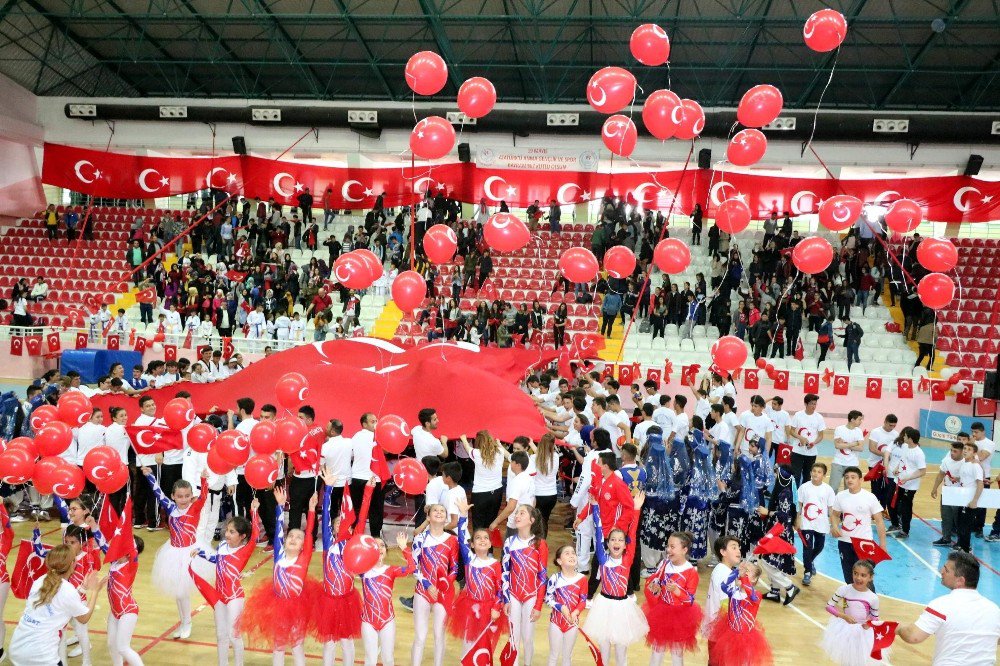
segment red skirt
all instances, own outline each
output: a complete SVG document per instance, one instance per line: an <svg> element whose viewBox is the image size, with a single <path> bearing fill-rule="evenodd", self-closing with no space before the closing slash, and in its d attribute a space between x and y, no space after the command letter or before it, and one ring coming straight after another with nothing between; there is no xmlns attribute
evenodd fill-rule
<svg viewBox="0 0 1000 666"><path fill-rule="evenodd" d="M645 604L642 609L650 626L646 639L647 644L664 652L676 647L689 651L697 650L697 639L703 616L702 608L696 604L675 605L660 602Z"/></svg>
<svg viewBox="0 0 1000 666"><path fill-rule="evenodd" d="M317 641L321 643L346 639L358 639L361 635L361 600L360 595L356 588L352 588L347 594L339 596L332 596L321 590L314 600L312 607L312 617L310 623L310 631Z"/></svg>
<svg viewBox="0 0 1000 666"><path fill-rule="evenodd" d="M475 641L490 623L492 606L486 602L474 600L465 589L456 598L451 612L447 618L447 630L451 635L464 641L471 642ZM506 632L509 623L501 621L499 625L501 635Z"/></svg>
<svg viewBox="0 0 1000 666"><path fill-rule="evenodd" d="M236 624L236 631L240 634L252 645L272 650L292 647L302 642L308 633L311 609L315 607L315 599L322 594L319 583L307 578L303 591L298 597L286 598L276 596L272 582L258 585L246 599L244 610Z"/></svg>
<svg viewBox="0 0 1000 666"><path fill-rule="evenodd" d="M757 622L751 631L744 633L736 632L731 629L727 616L723 613L718 616L709 627L708 641L711 647L710 659L712 664L722 664L726 666L772 666L774 662L771 649L761 625Z"/></svg>

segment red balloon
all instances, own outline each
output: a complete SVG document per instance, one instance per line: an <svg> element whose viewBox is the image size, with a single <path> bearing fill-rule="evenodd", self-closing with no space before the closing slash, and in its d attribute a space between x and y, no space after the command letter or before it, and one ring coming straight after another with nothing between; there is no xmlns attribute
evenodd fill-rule
<svg viewBox="0 0 1000 666"><path fill-rule="evenodd" d="M199 423L192 427L187 436L188 445L195 451L201 453L207 453L210 447L217 437L217 432L215 428L207 423Z"/></svg>
<svg viewBox="0 0 1000 666"><path fill-rule="evenodd" d="M99 482L109 479L112 475L123 463L120 456L116 450L109 446L98 446L89 451L86 455L83 462L83 470L88 479L95 484Z"/></svg>
<svg viewBox="0 0 1000 666"><path fill-rule="evenodd" d="M581 247L571 247L564 251L560 257L558 263L559 269L563 276L573 283L588 283L596 277L600 267L596 258L591 251Z"/></svg>
<svg viewBox="0 0 1000 666"><path fill-rule="evenodd" d="M382 262L374 252L366 248L353 249L353 253L362 258L369 269L373 281L379 279L384 274L384 268Z"/></svg>
<svg viewBox="0 0 1000 666"><path fill-rule="evenodd" d="M410 57L405 68L405 78L407 85L418 95L433 95L441 91L447 81L448 73L447 66L441 56L431 51L421 51Z"/></svg>
<svg viewBox="0 0 1000 666"><path fill-rule="evenodd" d="M630 52L640 63L650 66L657 66L665 64L668 60L670 49L669 37L663 28L655 24L642 24L634 30L630 38Z"/></svg>
<svg viewBox="0 0 1000 666"><path fill-rule="evenodd" d="M741 367L746 362L748 354L744 341L735 336L728 335L720 338L713 346L711 350L713 362L723 370L727 372L732 372Z"/></svg>
<svg viewBox="0 0 1000 666"><path fill-rule="evenodd" d="M425 254L430 262L434 264L444 264L450 262L453 258L457 249L457 236L452 228L444 224L435 224L426 231L422 241Z"/></svg>
<svg viewBox="0 0 1000 666"><path fill-rule="evenodd" d="M241 432L234 430L228 430L218 435L211 451L216 451L221 458L231 465L236 466L244 465L251 455L249 438Z"/></svg>
<svg viewBox="0 0 1000 666"><path fill-rule="evenodd" d="M378 419L375 432L375 439L379 446L387 453L398 454L402 452L410 442L411 432L405 420L398 416L390 414Z"/></svg>
<svg viewBox="0 0 1000 666"><path fill-rule="evenodd" d="M13 448L0 453L0 480L10 485L19 485L25 483L31 478L36 464L34 459L29 452L22 448Z"/></svg>
<svg viewBox="0 0 1000 666"><path fill-rule="evenodd" d="M52 485L55 479L54 475L57 469L66 462L57 456L47 456L37 461L32 476L33 483L38 493L42 495L47 495L52 493Z"/></svg>
<svg viewBox="0 0 1000 666"><path fill-rule="evenodd" d="M678 274L687 269L691 262L691 252L687 245L681 240L674 238L667 238L660 241L654 249L654 262L661 271L668 274Z"/></svg>
<svg viewBox="0 0 1000 666"><path fill-rule="evenodd" d="M107 494L113 493L118 491L125 486L129 479L129 468L122 463L112 474L108 479L100 482L96 482L95 485L99 492Z"/></svg>
<svg viewBox="0 0 1000 666"><path fill-rule="evenodd" d="M673 138L683 116L683 108L681 98L674 92L665 89L661 89L653 92L645 101L642 112L643 123L647 130L655 137L661 140Z"/></svg>
<svg viewBox="0 0 1000 666"><path fill-rule="evenodd" d="M731 234L735 234L746 229L750 222L752 215L749 207L745 202L740 199L728 199L719 206L716 213L716 223L721 231Z"/></svg>
<svg viewBox="0 0 1000 666"><path fill-rule="evenodd" d="M631 73L621 67L606 67L597 71L589 80L586 93L588 102L596 111L607 114L617 113L634 101L636 86L636 79Z"/></svg>
<svg viewBox="0 0 1000 666"><path fill-rule="evenodd" d="M819 207L819 222L825 227L833 231L843 231L851 228L861 215L863 204L861 200L850 195L835 195L822 202Z"/></svg>
<svg viewBox="0 0 1000 666"><path fill-rule="evenodd" d="M737 109L737 120L743 125L749 127L763 127L777 118L783 108L783 97L781 93L776 87L766 84L761 84L749 89L742 97Z"/></svg>
<svg viewBox="0 0 1000 666"><path fill-rule="evenodd" d="M916 229L922 221L922 209L918 203L910 199L901 199L894 202L890 207L885 216L885 223L892 230L902 234L908 233Z"/></svg>
<svg viewBox="0 0 1000 666"><path fill-rule="evenodd" d="M308 430L300 419L293 417L289 417L278 420L277 424L277 429L276 436L278 444L278 448L285 453L292 454L298 452L305 438L308 434Z"/></svg>
<svg viewBox="0 0 1000 666"><path fill-rule="evenodd" d="M493 109L497 99L496 89L490 80L482 77L473 77L466 80L459 89L457 99L459 110L470 118L480 118L485 116Z"/></svg>
<svg viewBox="0 0 1000 666"><path fill-rule="evenodd" d="M739 166L749 166L759 161L765 154L767 147L767 140L764 134L756 129L744 129L737 133L730 141L727 148L727 159L733 164Z"/></svg>
<svg viewBox="0 0 1000 666"><path fill-rule="evenodd" d="M254 454L271 454L278 450L277 435L277 427L273 421L259 421L250 431L249 437L251 449Z"/></svg>
<svg viewBox="0 0 1000 666"><path fill-rule="evenodd" d="M83 471L79 468L65 461L53 472L52 493L64 499L71 499L79 496L84 490L86 481Z"/></svg>
<svg viewBox="0 0 1000 666"><path fill-rule="evenodd" d="M90 400L80 392L74 391L75 392L66 393L59 398L57 406L58 419L73 427L78 427L89 421L93 408Z"/></svg>
<svg viewBox="0 0 1000 666"><path fill-rule="evenodd" d="M48 423L58 419L58 411L56 407L48 404L37 406L31 413L30 422L32 430L36 432Z"/></svg>
<svg viewBox="0 0 1000 666"><path fill-rule="evenodd" d="M17 449L21 449L28 453L32 461L36 460L39 456L38 449L34 441L27 437L16 437L6 444L5 450Z"/></svg>
<svg viewBox="0 0 1000 666"><path fill-rule="evenodd" d="M398 274L394 280L391 289L393 302L404 312L411 312L420 306L426 296L427 288L425 278L415 271L405 271Z"/></svg>
<svg viewBox="0 0 1000 666"><path fill-rule="evenodd" d="M942 309L952 302L955 288L953 280L949 277L941 273L932 273L923 277L918 283L917 291L921 301L926 307L936 310Z"/></svg>
<svg viewBox="0 0 1000 666"><path fill-rule="evenodd" d="M344 568L349 572L355 575L362 575L372 569L378 562L380 555L380 550L377 542L374 537L366 534L356 534L350 538L344 546L342 557Z"/></svg>
<svg viewBox="0 0 1000 666"><path fill-rule="evenodd" d="M958 251L954 244L947 239L929 237L918 244L916 252L919 263L930 271L939 272L945 272L951 270L958 264Z"/></svg>
<svg viewBox="0 0 1000 666"><path fill-rule="evenodd" d="M417 157L425 159L439 159L448 154L454 146L456 137L455 131L450 122L439 116L429 116L419 121L411 132L409 144L411 150Z"/></svg>
<svg viewBox="0 0 1000 666"><path fill-rule="evenodd" d="M823 271L831 264L833 257L833 250L829 242L821 237L806 237L795 246L792 253L792 262L798 269L807 274L815 274Z"/></svg>
<svg viewBox="0 0 1000 666"><path fill-rule="evenodd" d="M755 363L757 368L759 369L763 369L766 367L767 363L766 359L762 357L757 359Z"/></svg>
<svg viewBox="0 0 1000 666"><path fill-rule="evenodd" d="M227 474L235 469L236 465L230 463L222 457L221 453L217 444L209 450L207 457L207 467L213 472L218 475L223 475Z"/></svg>
<svg viewBox="0 0 1000 666"><path fill-rule="evenodd" d="M368 288L374 281L367 263L364 258L352 252L348 252L339 256L335 261L332 267L332 273L335 280L349 289L359 290Z"/></svg>
<svg viewBox="0 0 1000 666"><path fill-rule="evenodd" d="M279 403L284 407L288 409L295 409L305 401L308 396L309 392L308 380L301 374L297 372L290 372L281 376L277 381L275 385L275 394Z"/></svg>
<svg viewBox="0 0 1000 666"><path fill-rule="evenodd" d="M189 425L197 418L192 403L187 398L173 398L164 405L163 412L163 418L169 428L177 431L181 431Z"/></svg>
<svg viewBox="0 0 1000 666"><path fill-rule="evenodd" d="M847 25L845 17L838 11L831 9L822 9L812 14L805 23L803 29L804 40L808 47L817 52L828 52L838 47L846 39Z"/></svg>
<svg viewBox="0 0 1000 666"><path fill-rule="evenodd" d="M622 279L629 277L634 271L637 263L636 258L632 250L624 246L619 245L613 247L606 251L604 258L604 266L611 277Z"/></svg>
<svg viewBox="0 0 1000 666"><path fill-rule="evenodd" d="M65 423L61 421L53 421L45 426L35 434L35 443L41 456L55 456L64 452L70 445L73 437L71 428Z"/></svg>
<svg viewBox="0 0 1000 666"><path fill-rule="evenodd" d="M250 458L245 465L245 479L248 485L257 490L263 490L273 485L277 479L278 475L278 462L271 455L259 454Z"/></svg>
<svg viewBox="0 0 1000 666"><path fill-rule="evenodd" d="M624 157L629 157L635 149L637 141L637 130L633 121L628 117L616 114L609 117L604 123L602 129L602 139L608 150L617 155Z"/></svg>
<svg viewBox="0 0 1000 666"><path fill-rule="evenodd" d="M512 214L508 213L496 213L489 218L484 226L484 238L491 249L500 252L513 252L522 248L530 241L530 233L524 222Z"/></svg>
<svg viewBox="0 0 1000 666"><path fill-rule="evenodd" d="M424 492L428 481L427 471L420 462L411 458L406 458L398 461L393 474L393 479L397 487L405 493L411 495L416 495Z"/></svg>
<svg viewBox="0 0 1000 666"><path fill-rule="evenodd" d="M683 98L682 103L683 113L674 135L677 139L686 140L693 139L703 131L705 124L705 115L703 110L699 103L693 100Z"/></svg>

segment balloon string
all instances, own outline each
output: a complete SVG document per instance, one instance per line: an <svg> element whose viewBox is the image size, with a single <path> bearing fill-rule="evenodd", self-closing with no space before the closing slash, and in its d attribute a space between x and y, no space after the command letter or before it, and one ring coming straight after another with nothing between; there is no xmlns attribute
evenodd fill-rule
<svg viewBox="0 0 1000 666"><path fill-rule="evenodd" d="M832 81L835 71L840 51L840 46L838 45L831 68L828 79L822 91L814 111L814 115L810 137L801 150L800 157L803 156L807 148L810 148L818 125L818 114L822 104L825 95Z"/></svg>

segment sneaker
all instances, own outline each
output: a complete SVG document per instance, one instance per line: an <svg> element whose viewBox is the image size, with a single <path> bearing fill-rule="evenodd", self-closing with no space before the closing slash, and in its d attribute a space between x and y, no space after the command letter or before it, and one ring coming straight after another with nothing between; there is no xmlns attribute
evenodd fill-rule
<svg viewBox="0 0 1000 666"><path fill-rule="evenodd" d="M656 568L651 567L647 567L642 570L641 574L641 578L647 578L651 576L656 572Z"/></svg>
<svg viewBox="0 0 1000 666"><path fill-rule="evenodd" d="M886 534L889 535L894 535L902 531L900 527L891 526L887 531L886 529Z"/></svg>
<svg viewBox="0 0 1000 666"><path fill-rule="evenodd" d="M394 497L392 498L387 498L383 501L385 506L393 507L397 508L402 506L402 503L398 497Z"/></svg>
<svg viewBox="0 0 1000 666"><path fill-rule="evenodd" d="M959 551L964 550L957 544L959 543L955 543L951 545L951 550L955 551Z"/></svg>
<svg viewBox="0 0 1000 666"><path fill-rule="evenodd" d="M400 604L404 607L403 608L413 613L413 603L414 597L399 597Z"/></svg>
<svg viewBox="0 0 1000 666"><path fill-rule="evenodd" d="M982 530L981 530L974 533L973 534L975 537L980 539L984 539L984 535Z"/></svg>
<svg viewBox="0 0 1000 666"><path fill-rule="evenodd" d="M994 543L1000 542L1000 534L990 534L989 536L985 537L985 541L987 542Z"/></svg>
<svg viewBox="0 0 1000 666"><path fill-rule="evenodd" d="M70 650L67 654L68 657L78 657L82 655L82 648L78 645Z"/></svg>
<svg viewBox="0 0 1000 666"><path fill-rule="evenodd" d="M144 524L138 523L137 524L133 524L133 530L138 530L143 529L148 527Z"/></svg>
<svg viewBox="0 0 1000 666"><path fill-rule="evenodd" d="M932 545L937 546L946 547L950 547L953 542L949 539L942 538L932 542Z"/></svg>
<svg viewBox="0 0 1000 666"><path fill-rule="evenodd" d="M804 586L811 586L812 574L811 572L806 572L803 577L803 578L802 582Z"/></svg>
<svg viewBox="0 0 1000 666"><path fill-rule="evenodd" d="M768 593L764 595L764 599L774 602L780 602L781 600L779 590L771 589Z"/></svg>
<svg viewBox="0 0 1000 666"><path fill-rule="evenodd" d="M17 523L26 522L30 519L26 516L21 514L16 514L10 517L10 523ZM2 660L2 657L0 657L0 660Z"/></svg>
<svg viewBox="0 0 1000 666"><path fill-rule="evenodd" d="M786 590L786 595L782 605L786 606L792 603L795 598L801 591L799 587L793 585Z"/></svg>
<svg viewBox="0 0 1000 666"><path fill-rule="evenodd" d="M161 531L165 528L159 525L155 525L153 526L147 527L147 531L150 532L154 532Z"/></svg>
<svg viewBox="0 0 1000 666"><path fill-rule="evenodd" d="M908 532L900 531L892 535L897 539L907 539L909 535L908 536Z"/></svg>

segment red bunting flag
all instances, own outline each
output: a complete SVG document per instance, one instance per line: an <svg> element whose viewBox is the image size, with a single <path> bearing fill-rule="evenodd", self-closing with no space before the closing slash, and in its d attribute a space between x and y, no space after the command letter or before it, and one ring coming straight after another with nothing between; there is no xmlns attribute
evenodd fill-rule
<svg viewBox="0 0 1000 666"><path fill-rule="evenodd" d="M30 335L25 337L25 344L29 356L40 356L42 353L42 337L39 333L35 335Z"/></svg>
<svg viewBox="0 0 1000 666"><path fill-rule="evenodd" d="M107 350L111 350L116 351L120 349L120 337L116 335L107 337L106 342L106 346Z"/></svg>
<svg viewBox="0 0 1000 666"><path fill-rule="evenodd" d="M183 343L183 349L191 349L193 341L193 329L189 328L186 335L185 339Z"/></svg>
<svg viewBox="0 0 1000 666"><path fill-rule="evenodd" d="M833 384L833 395L847 395L849 391L850 381L848 376L840 375L836 375Z"/></svg>
<svg viewBox="0 0 1000 666"><path fill-rule="evenodd" d="M223 358L227 360L233 355L234 351L234 347L231 337L223 337L222 342L221 349Z"/></svg>
<svg viewBox="0 0 1000 666"><path fill-rule="evenodd" d="M883 561L891 560L892 558L878 543L870 539L863 539L852 536L851 542L856 555L861 559L866 559L870 560L876 565Z"/></svg>
<svg viewBox="0 0 1000 666"><path fill-rule="evenodd" d="M930 383L928 378L924 376L921 376L918 382L917 390L920 392L928 392L930 388Z"/></svg>
<svg viewBox="0 0 1000 666"><path fill-rule="evenodd" d="M756 390L759 386L759 371L756 369L746 369L744 376L744 388Z"/></svg>
<svg viewBox="0 0 1000 666"><path fill-rule="evenodd" d="M899 399L912 399L914 394L913 381L912 379L904 378L897 379L897 394Z"/></svg>
<svg viewBox="0 0 1000 666"><path fill-rule="evenodd" d="M134 347L134 351L141 353L145 352L147 345L147 340L142 337L136 337ZM111 339L118 339L116 338L112 338L109 339L109 343Z"/></svg>
<svg viewBox="0 0 1000 666"><path fill-rule="evenodd" d="M177 345L164 345L164 361L177 361Z"/></svg>
<svg viewBox="0 0 1000 666"><path fill-rule="evenodd" d="M933 402L937 402L944 401L946 392L949 384L945 381L939 380L935 380L931 382L930 391L930 400Z"/></svg>
<svg viewBox="0 0 1000 666"><path fill-rule="evenodd" d="M693 385L696 380L697 374L700 369L700 365L696 364L691 365L682 366L681 381L681 386L688 386Z"/></svg>
<svg viewBox="0 0 1000 666"><path fill-rule="evenodd" d="M373 446L370 466L370 470L374 475L378 477L380 484L384 485L390 477L390 473L384 450L377 443Z"/></svg>
<svg viewBox="0 0 1000 666"><path fill-rule="evenodd" d="M602 382L607 379L615 378L615 365L612 363L607 363L601 373L600 377Z"/></svg>
<svg viewBox="0 0 1000 666"><path fill-rule="evenodd" d="M777 390L788 390L790 371L777 371L775 375L774 384L774 388Z"/></svg>
<svg viewBox="0 0 1000 666"><path fill-rule="evenodd" d="M87 348L88 344L88 337L87 333L83 332L77 332L75 340L75 348L79 350Z"/></svg>
<svg viewBox="0 0 1000 666"><path fill-rule="evenodd" d="M638 377L637 369L635 365L623 364L618 366L618 380L621 385L626 386L630 386Z"/></svg>
<svg viewBox="0 0 1000 666"><path fill-rule="evenodd" d="M824 370L822 380L828 387L832 385L833 380L836 374L830 369L828 368Z"/></svg>
<svg viewBox="0 0 1000 666"><path fill-rule="evenodd" d="M15 356L22 356L23 352L24 342L24 336L12 336L10 339L10 355Z"/></svg>
<svg viewBox="0 0 1000 666"><path fill-rule="evenodd" d="M157 294L154 287L148 287L148 288L141 290L135 295L135 299L138 303L142 303L155 305L157 298Z"/></svg>
<svg viewBox="0 0 1000 666"><path fill-rule="evenodd" d="M984 398L976 398L975 413L982 417L990 417L995 416L997 409L997 404L995 400Z"/></svg>
<svg viewBox="0 0 1000 666"><path fill-rule="evenodd" d="M882 378L871 377L867 379L866 386L866 397L872 399L880 399L882 395L882 386L883 382Z"/></svg>
<svg viewBox="0 0 1000 666"><path fill-rule="evenodd" d="M955 401L959 404L965 404L967 405L972 403L973 395L973 384L966 382L961 382L959 386L963 387L955 393Z"/></svg>
<svg viewBox="0 0 1000 666"><path fill-rule="evenodd" d="M882 660L882 651L890 647L893 643L896 635L896 631L899 623L892 621L883 621L885 622L871 623L870 627L874 633L874 637L873 648L871 652L871 657L876 660Z"/></svg>
<svg viewBox="0 0 1000 666"><path fill-rule="evenodd" d="M46 341L49 353L59 353L61 350L61 341L60 334L55 331L46 334Z"/></svg>
<svg viewBox="0 0 1000 666"><path fill-rule="evenodd" d="M35 553L32 542L27 539L22 539L19 547L16 561L10 576L10 589L14 596L20 599L26 599L33 583L47 573L45 559ZM43 545L43 549L47 552L51 548Z"/></svg>
<svg viewBox="0 0 1000 666"><path fill-rule="evenodd" d="M671 380L671 376L673 372L673 368L671 360L666 360L664 365L663 374L663 384L669 384Z"/></svg>
<svg viewBox="0 0 1000 666"><path fill-rule="evenodd" d="M781 536L784 526L780 523L776 523L758 542L754 548L753 553L759 555L786 554L794 555L796 552L796 548Z"/></svg>
<svg viewBox="0 0 1000 666"><path fill-rule="evenodd" d="M819 373L805 373L804 378L803 389L804 393L811 393L816 394L819 390Z"/></svg>
<svg viewBox="0 0 1000 666"><path fill-rule="evenodd" d="M183 448L183 443L181 433L165 427L151 425L147 426L141 426L127 425L125 429L131 440L135 451L139 454L154 454Z"/></svg>
<svg viewBox="0 0 1000 666"><path fill-rule="evenodd" d="M657 385L657 390L661 384L662 376L662 370L658 368L648 368L646 374L646 380L655 382Z"/></svg>
<svg viewBox="0 0 1000 666"><path fill-rule="evenodd" d="M801 361L804 359L804 347L801 338L797 340L795 349L794 350L794 359Z"/></svg>

